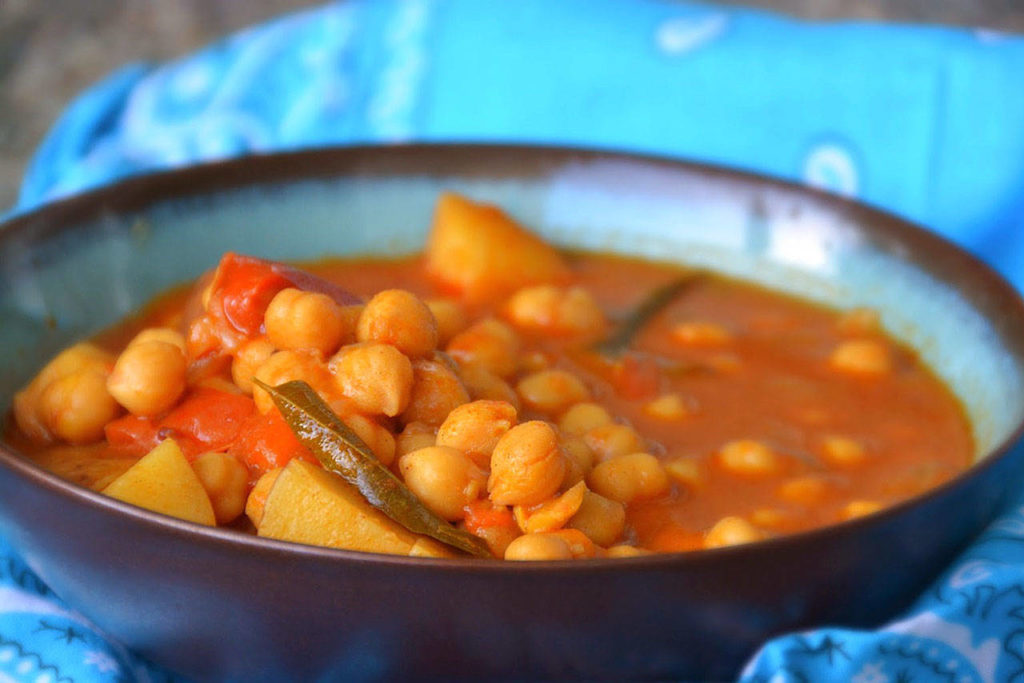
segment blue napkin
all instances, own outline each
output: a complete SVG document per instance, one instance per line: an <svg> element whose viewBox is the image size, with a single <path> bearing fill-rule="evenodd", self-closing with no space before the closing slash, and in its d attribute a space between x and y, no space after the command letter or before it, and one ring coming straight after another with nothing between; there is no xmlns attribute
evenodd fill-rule
<svg viewBox="0 0 1024 683"><path fill-rule="evenodd" d="M39 149L28 170L15 212L135 173L257 152L345 143L450 140L521 141L610 147L708 161L800 181L885 208L939 231L989 261L1021 289L1024 279L1024 39L988 31L853 23L811 24L761 12L684 2L567 0L520 0L500 5L463 0L359 0L310 10L237 34L192 56L164 65L129 65L74 100ZM852 680L861 683L916 680L995 681L1024 676L1024 501L1022 497L897 620L869 631L824 628L771 640L748 664L743 677L752 681ZM168 675L112 643L45 588L0 539L0 680L50 681L164 678Z"/></svg>

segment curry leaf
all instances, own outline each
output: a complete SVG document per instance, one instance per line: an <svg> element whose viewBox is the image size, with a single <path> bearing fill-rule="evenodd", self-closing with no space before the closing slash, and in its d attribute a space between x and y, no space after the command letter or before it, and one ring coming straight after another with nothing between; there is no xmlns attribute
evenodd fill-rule
<svg viewBox="0 0 1024 683"><path fill-rule="evenodd" d="M702 271L694 271L669 282L650 293L634 308L609 337L594 345L593 350L606 356L613 357L618 356L627 349L640 330L677 297L680 293L704 277Z"/></svg>

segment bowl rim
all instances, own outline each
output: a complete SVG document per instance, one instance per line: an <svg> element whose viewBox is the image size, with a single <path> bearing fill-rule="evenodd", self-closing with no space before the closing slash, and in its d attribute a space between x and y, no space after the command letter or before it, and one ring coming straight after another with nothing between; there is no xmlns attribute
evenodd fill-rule
<svg viewBox="0 0 1024 683"><path fill-rule="evenodd" d="M970 271L968 279L1006 304L1024 331L1024 297L1006 279L978 257L944 237L902 217L868 204L801 184L745 170L662 155L614 148L559 145L451 141L384 145L368 144L332 146L256 154L137 174L0 219L0 243L28 232L37 241L106 215L127 213L153 204L269 183L285 184L341 175L367 162L374 163L387 159L396 166L423 161L437 154L469 158L484 155L522 156L538 162L550 157L554 166L576 161L615 160L670 167L719 181L728 181L788 193L820 205L874 236L894 235L902 241L912 243L925 262L953 260ZM1013 453L1013 447L1024 437L1024 416L1012 431L986 454L977 454L970 466L942 484L869 515L743 545L619 558L509 562L470 557L421 558L324 547L261 537L224 528L204 526L128 504L65 480L35 464L0 436L0 477L6 470L48 492L172 536L187 537L188 542L224 546L243 552L323 562L413 568L424 572L456 570L473 573L540 574L555 572L604 572L624 568L656 570L676 566L715 564L728 557L752 559L778 551L819 542L839 534L856 534L861 529L883 525L913 509L924 506L979 477Z"/></svg>

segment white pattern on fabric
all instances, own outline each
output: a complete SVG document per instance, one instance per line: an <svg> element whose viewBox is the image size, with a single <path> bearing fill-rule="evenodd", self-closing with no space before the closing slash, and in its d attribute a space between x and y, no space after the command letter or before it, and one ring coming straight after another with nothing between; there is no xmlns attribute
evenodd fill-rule
<svg viewBox="0 0 1024 683"><path fill-rule="evenodd" d="M658 26L655 35L655 42L659 49L664 53L671 56L680 56L692 53L716 40L725 33L729 23L729 16L723 13L715 13L700 17L680 17L667 20Z"/></svg>
<svg viewBox="0 0 1024 683"><path fill-rule="evenodd" d="M803 166L803 180L813 187L829 191L845 197L855 197L859 189L859 177L857 168L852 156L847 149L837 143L824 143L813 148L806 157Z"/></svg>
<svg viewBox="0 0 1024 683"><path fill-rule="evenodd" d="M390 56L387 64L381 73L379 88L369 103L367 117L371 131L382 140L393 142L409 140L414 133L413 114L421 81L426 68L426 57L423 42L425 38L429 9L425 0L402 0L384 35L385 44L389 48Z"/></svg>

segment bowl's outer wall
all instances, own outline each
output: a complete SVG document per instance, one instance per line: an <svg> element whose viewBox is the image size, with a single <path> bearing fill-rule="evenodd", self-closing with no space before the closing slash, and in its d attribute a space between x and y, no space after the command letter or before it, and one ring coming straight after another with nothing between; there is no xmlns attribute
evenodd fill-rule
<svg viewBox="0 0 1024 683"><path fill-rule="evenodd" d="M751 546L684 555L546 566L410 560L289 546L168 520L60 482L8 452L0 452L0 530L57 593L104 629L148 657L193 677L215 679L464 677L730 678L755 647L772 633L815 624L875 625L901 608L992 515L1021 476L1021 454L999 452L951 484L884 513L833 528ZM597 163L650 171L647 191L655 194L675 191L720 208L704 218L769 220L778 210L815 217L807 237L835 251L884 248L943 282L952 282L970 310L991 324L965 337L995 359L987 372L1005 371L1004 414L990 425L993 442L1017 439L1021 398L1015 394L1024 350L1024 313L1018 296L991 271L937 239L869 209L784 185L717 170L581 152L530 149L429 147L325 151L249 160L140 179L50 207L13 222L0 236L0 254L29 254L19 269L3 268L7 288L24 270L62 263L76 234L82 252L109 234L130 234L139 215L161 219L160 200L307 177L352 177L349 200L393 177L446 177L454 187L489 188L489 198L508 201L525 220L552 221L535 182ZM136 264L137 272L123 272L118 282L144 282L120 303L128 309L179 278L158 273L167 265ZM315 256L293 230L283 230L277 242L253 244L249 251L278 250L290 258ZM34 351L40 355L95 320L62 323ZM186 222L214 206L200 197L169 211ZM414 248L409 240L422 226L393 231L396 248ZM596 225L618 210L597 201ZM3 370L28 377L38 363ZM207 262L176 264L194 276ZM371 245L380 235L365 233L348 237ZM665 173L675 174L676 185L663 186ZM181 244L193 256L201 245ZM367 221L381 207L366 206ZM103 277L84 268L81 277ZM115 260L110 268L132 267ZM650 214L661 221L656 203Z"/></svg>
<svg viewBox="0 0 1024 683"><path fill-rule="evenodd" d="M157 525L89 500L69 498L64 487L41 486L12 472L0 477L0 494L8 510L0 520L0 531L22 550L29 563L65 600L143 655L195 678L214 680L406 679L412 677L464 678L727 679L768 635L813 624L872 625L899 608L991 515L1019 471L1020 458L1001 458L985 471L912 508L761 547L747 547L675 557L522 570L497 564L421 562L415 565L371 556L288 549L285 544L237 543L219 536L197 536L184 524Z"/></svg>

